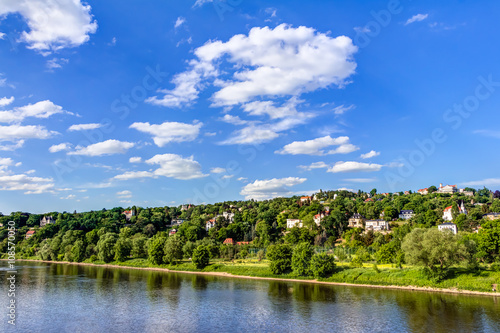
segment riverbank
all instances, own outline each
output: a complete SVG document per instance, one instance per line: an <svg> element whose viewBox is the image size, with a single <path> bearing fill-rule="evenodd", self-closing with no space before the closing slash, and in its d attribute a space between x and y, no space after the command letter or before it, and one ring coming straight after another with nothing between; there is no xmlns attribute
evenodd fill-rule
<svg viewBox="0 0 500 333"><path fill-rule="evenodd" d="M115 264L81 262L83 263L59 261L47 261L31 259L17 259L17 261L24 261L63 264L100 267L160 271L174 273L205 275L233 278L275 281L308 283L328 285L393 289L413 291L436 292L466 295L478 295L500 297L500 292L473 290L461 288L460 280L468 285L473 278L474 288L480 287L485 288L486 284L500 283L500 274L493 274L486 276L468 276L464 278L460 276L440 282L451 287L442 288L431 285L428 281L419 276L420 272L414 269L399 270L395 269L383 269L377 272L369 268L343 269L326 279L298 278L290 275L282 276L269 276L268 269L254 269L251 274L241 274L242 271L249 273L249 265L226 265L216 264L208 266L205 270L197 270L189 264L185 263L177 266L173 269L166 267L152 266L145 260L131 260L127 266L127 262ZM414 282L406 285L400 285L403 281ZM361 283L352 283L353 280L363 281ZM390 281L394 281L398 284L386 284ZM241 267L247 267L243 271Z"/></svg>

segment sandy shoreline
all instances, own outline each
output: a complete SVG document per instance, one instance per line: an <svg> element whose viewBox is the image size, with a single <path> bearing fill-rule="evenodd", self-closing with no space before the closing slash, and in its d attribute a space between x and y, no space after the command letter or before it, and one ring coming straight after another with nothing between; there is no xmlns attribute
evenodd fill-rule
<svg viewBox="0 0 500 333"><path fill-rule="evenodd" d="M372 288L395 289L413 291L438 292L443 293L448 293L466 295L475 295L499 297L500 293L463 290L427 287L407 286L385 285L380 285L358 284L338 282L331 282L312 280L293 279L279 278L236 275L224 272L201 272L185 271L171 270L166 268L144 267L135 267L105 264L82 263L57 261L29 260L25 259L16 259L16 261L41 262L46 263L77 265L113 268L132 269L141 270L160 271L174 273L189 274L215 276L233 278L246 279L263 280L274 281L307 283L340 286ZM5 261L8 259L0 259Z"/></svg>

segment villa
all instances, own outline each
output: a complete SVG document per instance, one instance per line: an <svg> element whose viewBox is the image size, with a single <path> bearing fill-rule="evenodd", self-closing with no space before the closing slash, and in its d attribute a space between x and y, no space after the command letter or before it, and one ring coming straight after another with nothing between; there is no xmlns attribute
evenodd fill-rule
<svg viewBox="0 0 500 333"><path fill-rule="evenodd" d="M348 226L352 228L362 228L364 227L365 217L362 215L358 213L356 213L348 220L349 224Z"/></svg>
<svg viewBox="0 0 500 333"><path fill-rule="evenodd" d="M401 210L400 215L399 213L399 218L405 220L411 219L411 218L415 216L415 214L413 210Z"/></svg>
<svg viewBox="0 0 500 333"><path fill-rule="evenodd" d="M302 228L303 226L302 220L298 219L287 219L287 228L291 228L296 227Z"/></svg>
<svg viewBox="0 0 500 333"><path fill-rule="evenodd" d="M446 230L450 230L455 234L457 234L458 230L456 224L449 222L445 223L444 223L438 226L438 229L441 231Z"/></svg>

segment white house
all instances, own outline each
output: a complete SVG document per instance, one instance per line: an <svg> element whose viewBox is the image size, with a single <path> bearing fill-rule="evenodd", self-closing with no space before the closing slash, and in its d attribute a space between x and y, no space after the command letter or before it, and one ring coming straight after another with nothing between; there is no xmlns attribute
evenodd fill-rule
<svg viewBox="0 0 500 333"><path fill-rule="evenodd" d="M223 212L222 216L228 220L230 224L234 222L234 219L235 213L229 212Z"/></svg>
<svg viewBox="0 0 500 333"><path fill-rule="evenodd" d="M450 230L455 234L457 234L458 230L456 224L449 222L445 223L444 223L438 226L438 229L441 231L446 230Z"/></svg>
<svg viewBox="0 0 500 333"><path fill-rule="evenodd" d="M443 193L452 194L458 192L457 186L455 185L447 185L443 186L442 182L436 192L437 193Z"/></svg>
<svg viewBox="0 0 500 333"><path fill-rule="evenodd" d="M43 227L48 224L54 224L55 222L55 221L52 216L44 216L40 221L40 227Z"/></svg>
<svg viewBox="0 0 500 333"><path fill-rule="evenodd" d="M417 192L422 195L427 195L428 193L428 188L423 188L425 189L419 189Z"/></svg>
<svg viewBox="0 0 500 333"><path fill-rule="evenodd" d="M401 219L407 220L410 219L415 216L415 214L413 210L401 210L399 216L400 220Z"/></svg>
<svg viewBox="0 0 500 333"><path fill-rule="evenodd" d="M171 225L180 225L186 221L187 220L181 219L174 219L172 220L171 221Z"/></svg>
<svg viewBox="0 0 500 333"><path fill-rule="evenodd" d="M320 225L322 219L330 214L327 212L323 213L323 212L319 214L316 214L314 217L314 222L318 225Z"/></svg>
<svg viewBox="0 0 500 333"><path fill-rule="evenodd" d="M304 227L303 226L302 220L298 219L287 219L287 228L292 228L296 226L300 228Z"/></svg>
<svg viewBox="0 0 500 333"><path fill-rule="evenodd" d="M363 228L364 226L365 217L362 215L358 213L356 213L348 220L349 226L349 227L354 228Z"/></svg>
<svg viewBox="0 0 500 333"><path fill-rule="evenodd" d="M452 221L453 219L452 210L452 206L448 206L450 207L446 207L443 213L443 220L448 221ZM458 206L459 212L459 214L467 214L467 210L465 208L463 201L462 201L460 206Z"/></svg>
<svg viewBox="0 0 500 333"><path fill-rule="evenodd" d="M365 221L365 229L367 230L380 231L385 230L389 230L389 225L387 221L379 219L380 220L369 220Z"/></svg>
<svg viewBox="0 0 500 333"><path fill-rule="evenodd" d="M215 227L216 221L215 219L210 219L210 220L206 222L206 231L208 231L212 228Z"/></svg>

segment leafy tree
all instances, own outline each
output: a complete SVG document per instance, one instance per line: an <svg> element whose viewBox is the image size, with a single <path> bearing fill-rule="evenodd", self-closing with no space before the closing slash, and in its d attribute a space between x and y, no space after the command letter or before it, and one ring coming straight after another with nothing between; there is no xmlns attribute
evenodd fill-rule
<svg viewBox="0 0 500 333"><path fill-rule="evenodd" d="M132 249L131 253L133 257L140 258L146 257L147 255L146 249L145 247L147 239L147 238L143 236L141 236L133 238L132 243Z"/></svg>
<svg viewBox="0 0 500 333"><path fill-rule="evenodd" d="M164 248L164 254L163 261L166 263L173 264L178 260L182 259L183 255L183 251L182 250L184 245L181 239L178 235L174 235L170 237L169 236L165 243Z"/></svg>
<svg viewBox="0 0 500 333"><path fill-rule="evenodd" d="M437 187L433 185L429 187L428 188L428 193L433 193L437 191Z"/></svg>
<svg viewBox="0 0 500 333"><path fill-rule="evenodd" d="M156 233L156 229L154 225L153 224L149 224L145 226L143 231L145 235L149 236L147 237L151 237Z"/></svg>
<svg viewBox="0 0 500 333"><path fill-rule="evenodd" d="M100 237L100 238L97 244L98 258L103 261L107 263L112 261L115 254L114 249L115 244L117 240L116 234L114 233L107 233Z"/></svg>
<svg viewBox="0 0 500 333"><path fill-rule="evenodd" d="M308 243L304 242L299 244L294 248L292 258L292 269L295 274L301 276L305 276L309 275L310 271L309 266L311 258L314 252L312 246Z"/></svg>
<svg viewBox="0 0 500 333"><path fill-rule="evenodd" d="M151 239L148 249L149 254L148 252L150 262L156 265L160 265L164 263L163 259L164 257L164 250L166 239L165 237L158 237Z"/></svg>
<svg viewBox="0 0 500 333"><path fill-rule="evenodd" d="M435 228L429 229L424 229L416 228L409 234L405 238L402 245L406 261L410 264L423 266L428 275L439 280L445 278L448 272L450 266L459 262L460 258L464 256L466 251L465 246L457 241L457 237L450 231L441 231Z"/></svg>
<svg viewBox="0 0 500 333"><path fill-rule="evenodd" d="M209 251L206 246L202 245L200 245L193 251L192 260L193 263L197 269L202 269L206 267L209 263L210 255Z"/></svg>
<svg viewBox="0 0 500 333"><path fill-rule="evenodd" d="M114 247L115 254L114 259L117 261L122 262L126 260L130 255L132 248L132 244L131 240L127 238L122 237L121 233L120 236L116 243Z"/></svg>
<svg viewBox="0 0 500 333"><path fill-rule="evenodd" d="M379 249L375 254L375 257L377 261L377 263L381 264L385 264L394 263L399 249L397 242L389 242L389 243L382 245Z"/></svg>
<svg viewBox="0 0 500 333"><path fill-rule="evenodd" d="M72 249L72 256L74 261L76 262L80 262L84 260L85 256L86 248L84 242L81 240L77 240L74 245Z"/></svg>
<svg viewBox="0 0 500 333"><path fill-rule="evenodd" d="M310 265L310 269L315 278L325 278L333 274L335 270L335 261L333 256L325 253L318 254L314 254L311 258Z"/></svg>
<svg viewBox="0 0 500 333"><path fill-rule="evenodd" d="M270 261L270 269L272 273L277 275L282 274L291 270L292 266L291 267L292 255L292 249L289 245L285 244L279 244L275 245L272 245L267 248L267 257Z"/></svg>
<svg viewBox="0 0 500 333"><path fill-rule="evenodd" d="M187 241L182 248L182 251L184 255L184 258L191 258L193 253L193 252L196 248L197 247L195 243L190 241Z"/></svg>

